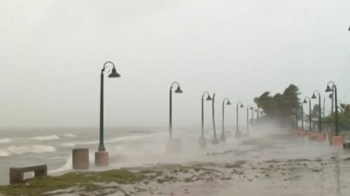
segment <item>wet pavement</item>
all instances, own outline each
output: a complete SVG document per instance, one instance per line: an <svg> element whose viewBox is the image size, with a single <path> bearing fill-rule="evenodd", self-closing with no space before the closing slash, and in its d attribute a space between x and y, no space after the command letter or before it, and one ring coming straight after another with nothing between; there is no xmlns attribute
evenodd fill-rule
<svg viewBox="0 0 350 196"><path fill-rule="evenodd" d="M239 160L243 160L247 162L240 169L236 169L240 173L234 173L230 176L230 180L217 179L213 183L205 184L182 185L184 186L170 191L166 195L211 195L215 196L244 195L264 195L268 196L275 195L322 195L326 196L337 195L350 195L350 180L349 176L350 160L350 153L344 150L340 147L333 147L329 146L328 142L321 143L287 134L275 134L259 137L247 139L240 141L240 146L246 146L248 150L240 150L228 153L218 152L214 153L216 158L218 158L225 162L233 162Z"/></svg>

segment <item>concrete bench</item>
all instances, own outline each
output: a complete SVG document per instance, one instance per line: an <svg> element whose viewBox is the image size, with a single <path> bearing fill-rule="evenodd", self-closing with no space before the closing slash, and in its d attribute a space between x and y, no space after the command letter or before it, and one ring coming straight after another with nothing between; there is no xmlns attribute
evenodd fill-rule
<svg viewBox="0 0 350 196"><path fill-rule="evenodd" d="M10 168L9 173L10 180L10 184L19 183L20 183L24 182L23 175L26 172L34 172L34 176L37 177L46 176L47 174L47 165L38 165L38 166L20 167L15 167Z"/></svg>

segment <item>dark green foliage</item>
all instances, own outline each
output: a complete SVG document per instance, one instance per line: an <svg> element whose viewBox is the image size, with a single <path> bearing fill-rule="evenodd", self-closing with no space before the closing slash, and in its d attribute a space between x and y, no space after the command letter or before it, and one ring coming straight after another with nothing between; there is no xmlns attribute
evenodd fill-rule
<svg viewBox="0 0 350 196"><path fill-rule="evenodd" d="M350 104L340 104L340 105L338 108L338 122L340 131L349 131L350 129ZM335 124L334 119L334 112L333 115L330 115L326 117L322 120L323 123L328 124Z"/></svg>
<svg viewBox="0 0 350 196"><path fill-rule="evenodd" d="M267 91L260 96L255 98L254 97L254 101L258 106L260 108L264 110L265 116L264 118L269 120L273 120L283 126L290 125L291 117L295 115L296 113L296 107L297 107L301 104L299 101L298 95L300 94L299 89L298 87L293 84L291 84L286 88L282 94L280 93L275 94L274 96L270 95L270 91Z"/></svg>

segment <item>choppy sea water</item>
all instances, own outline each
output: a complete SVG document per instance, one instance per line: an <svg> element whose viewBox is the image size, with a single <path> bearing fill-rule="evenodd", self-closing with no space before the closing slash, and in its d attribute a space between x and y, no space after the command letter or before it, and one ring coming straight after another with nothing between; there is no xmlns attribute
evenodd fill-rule
<svg viewBox="0 0 350 196"><path fill-rule="evenodd" d="M94 154L98 148L99 140L99 128L56 128L54 129L4 129L0 130L0 161L1 165L0 170L0 184L9 184L9 167L15 167L28 166L44 164L48 165L49 175L61 174L72 170L72 149L79 147L89 148L90 170L95 170L99 168L94 168ZM167 157L165 151L169 135L167 128L107 128L105 130L105 145L110 157L110 167L108 169L125 166L139 166L147 164L155 164L161 162L175 163L200 160L206 153L200 150L198 143L200 133L200 129L174 130L173 138L181 138L182 142L182 148L184 156L180 160L175 158ZM205 133L207 138L212 138L212 131L208 129ZM25 177L31 177L33 174L29 172Z"/></svg>
<svg viewBox="0 0 350 196"><path fill-rule="evenodd" d="M55 129L7 129L0 130L0 161L1 165L0 170L0 184L8 184L9 180L9 167L31 166L32 165L47 164L49 170L49 174L60 172L68 171L72 169L72 160L71 153L73 148L78 147L84 147L89 148L90 156L90 162L93 163L94 153L97 149L99 140L99 130L95 128L59 128ZM114 156L121 156L133 149L132 145L136 143L138 147L142 142L167 138L167 132L161 129L147 129L139 128L131 129L105 128L105 145L110 154L112 161Z"/></svg>

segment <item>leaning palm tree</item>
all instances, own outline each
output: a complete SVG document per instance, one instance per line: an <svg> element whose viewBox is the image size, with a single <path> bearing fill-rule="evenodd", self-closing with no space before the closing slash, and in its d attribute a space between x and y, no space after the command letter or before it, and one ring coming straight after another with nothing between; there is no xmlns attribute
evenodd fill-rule
<svg viewBox="0 0 350 196"><path fill-rule="evenodd" d="M291 84L286 88L282 94L278 93L273 96L271 96L269 91L264 92L263 94L258 97L254 98L254 102L256 103L258 107L262 108L266 116L266 118L279 122L279 124L284 126L289 124L290 122L291 117L297 113L298 112L297 108L299 104L300 106L298 95L300 94L299 89L298 87L293 84Z"/></svg>

